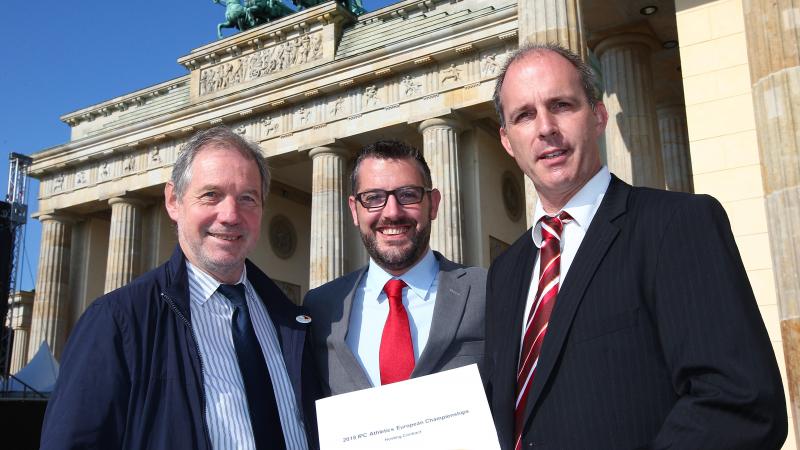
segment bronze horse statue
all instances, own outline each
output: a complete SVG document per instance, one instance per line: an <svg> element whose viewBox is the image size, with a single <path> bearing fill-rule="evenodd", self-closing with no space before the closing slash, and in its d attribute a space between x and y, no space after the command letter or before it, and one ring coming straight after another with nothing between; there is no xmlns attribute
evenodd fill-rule
<svg viewBox="0 0 800 450"><path fill-rule="evenodd" d="M215 3L224 5L226 7L225 16L226 21L218 24L217 29L219 39L223 37L221 31L224 28L234 28L243 31L268 22L285 16L294 12L292 9L285 5L279 0L246 0L243 6L240 0L211 0Z"/></svg>

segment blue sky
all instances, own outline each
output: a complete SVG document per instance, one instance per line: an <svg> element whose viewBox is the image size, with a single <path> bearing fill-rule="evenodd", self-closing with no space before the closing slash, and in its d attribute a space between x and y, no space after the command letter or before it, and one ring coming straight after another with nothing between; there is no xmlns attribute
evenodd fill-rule
<svg viewBox="0 0 800 450"><path fill-rule="evenodd" d="M8 156L10 152L30 154L67 142L69 138L69 127L58 119L61 115L186 74L186 70L175 61L193 49L216 40L216 24L224 20L224 7L207 0L177 0L169 2L145 0L123 2L112 0L81 0L75 1L16 2L11 9L7 8L8 18L0 29L0 169L0 187L4 199L8 181ZM27 290L34 289L41 229L38 221L29 218L27 228L18 288ZM37 210L38 181L31 180L28 190L29 214ZM371 11L395 2L391 0L362 0L366 10ZM223 30L225 36L231 35L236 30Z"/></svg>

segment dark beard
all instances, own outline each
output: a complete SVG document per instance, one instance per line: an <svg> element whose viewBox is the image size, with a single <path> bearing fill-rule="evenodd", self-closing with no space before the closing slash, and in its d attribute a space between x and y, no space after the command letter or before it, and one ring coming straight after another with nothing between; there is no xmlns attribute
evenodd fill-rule
<svg viewBox="0 0 800 450"><path fill-rule="evenodd" d="M419 232L415 233L410 237L411 245L408 249L402 250L390 249L390 251L381 253L378 248L376 236L377 232L373 230L371 235L361 233L361 237L367 251L370 256L379 266L388 271L401 271L409 268L421 259L427 250L429 244L431 227L429 220L427 226L423 227Z"/></svg>

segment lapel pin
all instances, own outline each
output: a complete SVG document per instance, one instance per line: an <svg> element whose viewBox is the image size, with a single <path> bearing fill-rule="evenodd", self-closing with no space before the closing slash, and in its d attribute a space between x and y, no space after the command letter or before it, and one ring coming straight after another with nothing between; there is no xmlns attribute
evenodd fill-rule
<svg viewBox="0 0 800 450"><path fill-rule="evenodd" d="M296 321L303 324L307 324L311 322L312 320L312 318L310 316L306 315L300 315L296 316Z"/></svg>

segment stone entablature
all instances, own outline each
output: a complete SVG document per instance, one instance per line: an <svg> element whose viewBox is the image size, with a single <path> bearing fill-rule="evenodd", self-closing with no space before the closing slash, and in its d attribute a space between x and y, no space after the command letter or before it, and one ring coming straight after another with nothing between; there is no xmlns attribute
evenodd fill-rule
<svg viewBox="0 0 800 450"><path fill-rule="evenodd" d="M482 13L478 19L461 23L442 39L404 42L396 48L356 56L305 69L291 78L280 74L264 89L260 83L256 89L223 89L207 96L211 99L187 107L166 117L150 118L126 128L66 144L35 155L31 174L40 179L40 211L62 209L107 198L114 186L106 181L127 178L126 187L151 186L165 182L178 149L195 130L223 123L261 144L268 156L306 150L353 134L399 123L414 123L456 109L490 101L494 77L510 51L516 48L515 3L488 14ZM233 57L214 62L198 57L209 64L197 64L192 74L199 82L201 70L232 61ZM232 37L196 51L202 54L230 47ZM260 38L253 31L271 32L268 26L242 33L250 42ZM321 32L309 27L309 38ZM244 58L260 51L252 49Z"/></svg>

